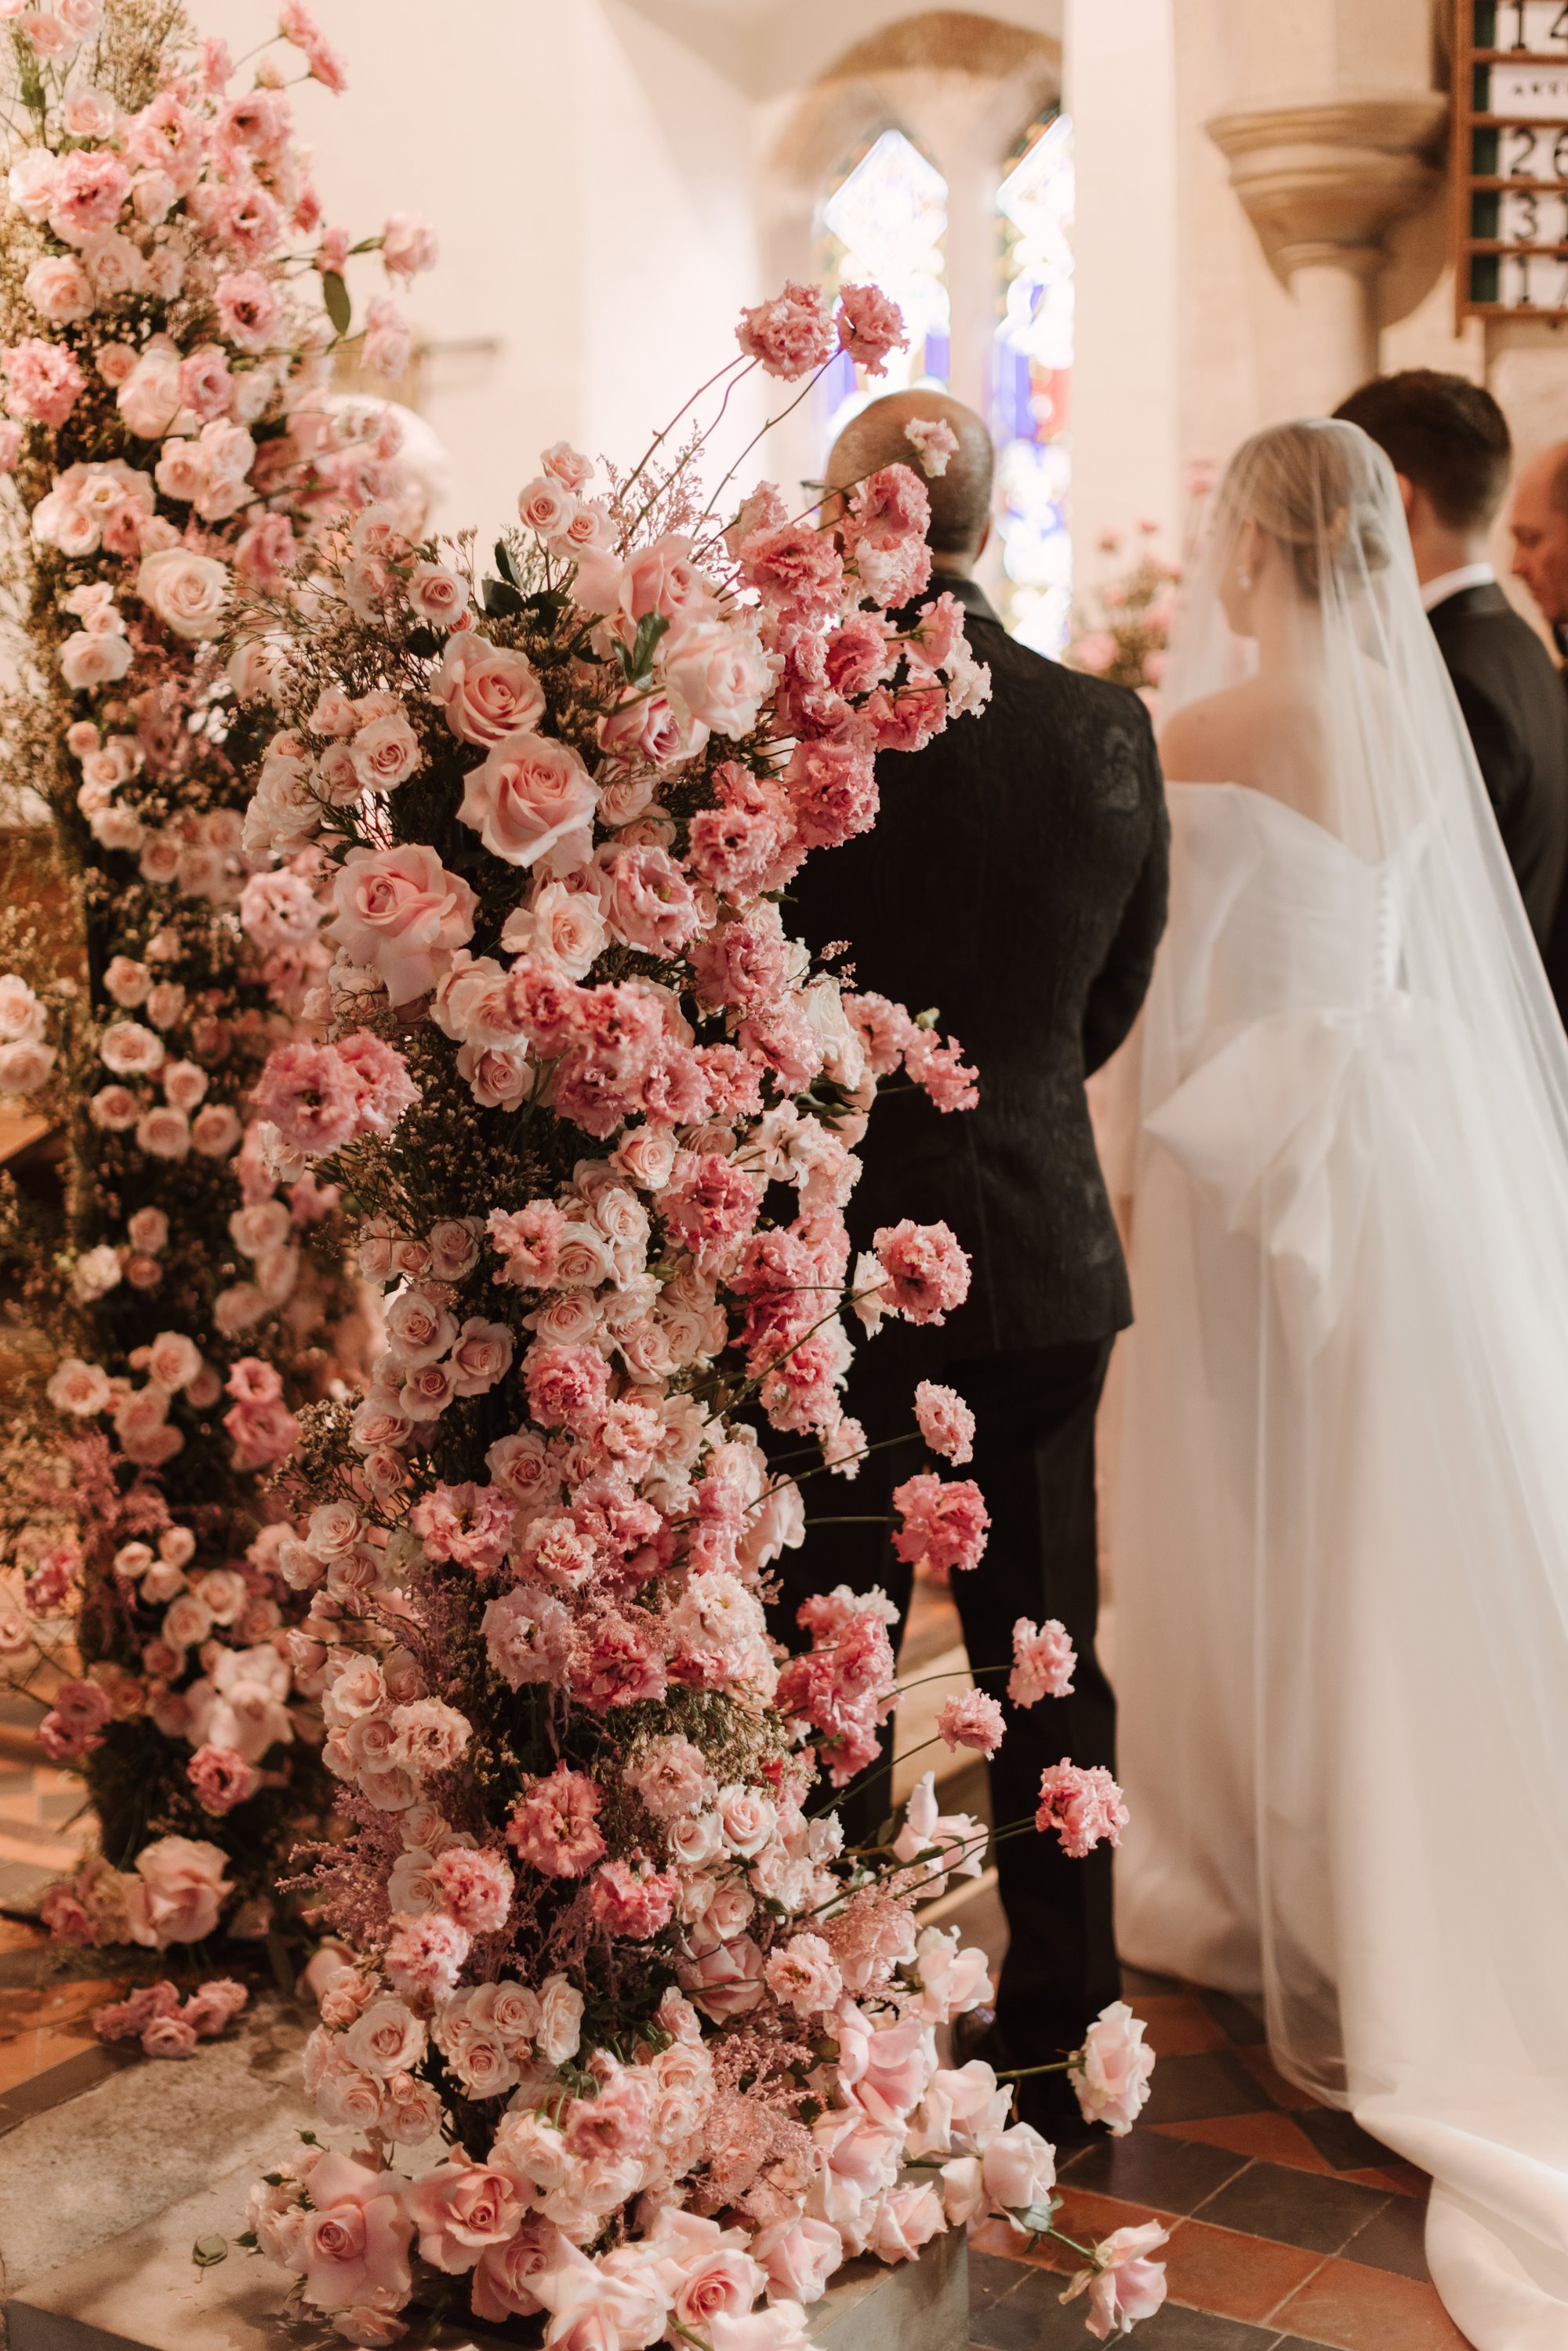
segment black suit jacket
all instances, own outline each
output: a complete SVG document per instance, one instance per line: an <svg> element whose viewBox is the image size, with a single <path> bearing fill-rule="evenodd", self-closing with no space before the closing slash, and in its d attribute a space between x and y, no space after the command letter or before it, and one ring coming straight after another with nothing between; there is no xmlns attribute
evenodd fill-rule
<svg viewBox="0 0 1568 2351"><path fill-rule="evenodd" d="M876 1105L862 1151L864 1171L848 1211L856 1245L867 1246L876 1227L904 1217L947 1221L974 1259L971 1297L938 1335L944 1358L954 1361L1108 1335L1132 1319L1126 1271L1092 1140L1083 1081L1125 1038L1145 993L1166 912L1168 831L1163 786L1148 715L1135 694L1064 668L1010 639L973 582L934 577L965 603L970 645L992 671L992 701L981 716L960 718L916 755L886 755L877 763L882 806L874 830L804 867L787 921L814 948L849 939L854 986L901 1000L912 1013L935 1006L979 1072L980 1104L976 1112L939 1113L924 1094L893 1093Z"/></svg>
<svg viewBox="0 0 1568 2351"><path fill-rule="evenodd" d="M1561 679L1542 641L1493 582L1462 589L1433 609L1429 620L1456 691L1532 930L1540 945L1561 1009L1568 979L1568 938L1556 920L1568 872L1568 707Z"/></svg>

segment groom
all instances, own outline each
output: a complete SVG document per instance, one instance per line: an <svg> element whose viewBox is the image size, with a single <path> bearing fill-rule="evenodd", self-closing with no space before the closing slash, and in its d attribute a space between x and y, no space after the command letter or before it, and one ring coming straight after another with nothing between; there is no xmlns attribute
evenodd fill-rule
<svg viewBox="0 0 1568 2351"><path fill-rule="evenodd" d="M1097 1596L1093 1423L1115 1332L1132 1319L1127 1277L1091 1132L1083 1081L1127 1036L1147 987L1166 908L1167 823L1149 718L1134 694L1059 666L1009 636L972 576L990 528L992 444L980 417L938 392L883 397L853 419L830 455L828 485L847 486L884 465L918 463L906 432L911 418L944 418L959 443L946 472L930 482L931 598L946 590L963 605L971 649L992 670L992 701L915 754L882 763L882 809L873 831L805 866L786 923L816 950L850 939L854 986L939 1015L979 1071L979 1109L942 1115L924 1094L891 1092L873 1119L849 1215L855 1247L899 1218L948 1222L974 1259L969 1299L940 1329L886 1323L852 1367L847 1398L873 1444L900 1440L869 1457L841 1505L825 1498L814 1509L856 1516L891 1511L891 1489L929 1463L913 1426L912 1390L925 1377L959 1389L977 1416L973 1473L993 1520L985 1561L954 1585L972 1667L1007 1666L1017 1619L1061 1619L1079 1652L1073 1696L1007 1710L1008 1732L989 1771L996 1827L1033 1816L1042 1769L1062 1759L1114 1768L1114 1701L1094 1655ZM1051 2062L1119 1992L1109 1848L1075 1861L1032 1831L995 1849L1010 1938L992 2032L963 2051L1018 2068ZM913 1579L884 1541L878 1558L861 1526L823 1524L786 1563L783 1614L789 1622L806 1592L880 1580L905 1614ZM1060 2076L1020 2085L1021 2112L1051 2134L1076 2119ZM890 1808L885 1777L867 1794L851 1828L870 1834ZM978 1687L1002 1698L1006 1672L987 1674Z"/></svg>

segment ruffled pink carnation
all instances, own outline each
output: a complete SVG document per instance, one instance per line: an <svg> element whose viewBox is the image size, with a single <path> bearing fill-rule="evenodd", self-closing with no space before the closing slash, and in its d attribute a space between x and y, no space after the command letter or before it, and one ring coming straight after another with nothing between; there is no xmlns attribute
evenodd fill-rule
<svg viewBox="0 0 1568 2351"><path fill-rule="evenodd" d="M548 1877L572 1878L583 1876L604 1855L607 1847L596 1823L601 1801L599 1788L585 1775L560 1764L549 1777L535 1780L513 1809L506 1836L522 1860Z"/></svg>
<svg viewBox="0 0 1568 2351"><path fill-rule="evenodd" d="M504 1261L497 1280L518 1288L550 1288L554 1283L559 1246L568 1229L568 1218L555 1204L539 1199L517 1211L490 1210L486 1226L494 1247Z"/></svg>
<svg viewBox="0 0 1568 2351"><path fill-rule="evenodd" d="M1064 1854L1072 1858L1083 1858L1103 1841L1119 1845L1121 1830L1130 1817L1120 1788L1104 1766L1079 1767L1064 1757L1057 1766L1047 1768L1040 1778L1040 1802L1034 1819L1040 1834L1057 1833Z"/></svg>
<svg viewBox="0 0 1568 2351"><path fill-rule="evenodd" d="M497 1933L505 1927L511 1907L514 1882L510 1870L497 1854L453 1844L440 1854L424 1875L438 1907L473 1935Z"/></svg>
<svg viewBox="0 0 1568 2351"><path fill-rule="evenodd" d="M511 1538L516 1513L516 1503L498 1487L467 1481L455 1485L441 1483L420 1501L410 1513L410 1524L431 1560L452 1562L484 1576L492 1573L503 1563Z"/></svg>
<svg viewBox="0 0 1568 2351"><path fill-rule="evenodd" d="M945 1480L931 1473L920 1473L896 1489L891 1499L903 1521L892 1537L898 1558L943 1580L954 1571L967 1572L977 1567L985 1551L990 1521L980 1490L972 1480Z"/></svg>
<svg viewBox="0 0 1568 2351"><path fill-rule="evenodd" d="M835 347L834 330L821 290L815 285L787 282L781 294L764 303L743 310L736 336L741 350L748 358L759 362L767 373L785 381L794 381L826 363Z"/></svg>
<svg viewBox="0 0 1568 2351"><path fill-rule="evenodd" d="M910 1323L940 1325L948 1311L963 1304L970 1287L970 1260L948 1226L942 1221L922 1226L906 1217L896 1226L879 1228L873 1238L876 1257L889 1279L883 1310L900 1312Z"/></svg>
<svg viewBox="0 0 1568 2351"><path fill-rule="evenodd" d="M858 366L875 377L884 375L886 356L894 349L908 349L908 340L900 308L874 285L847 286L841 291L837 323L838 341Z"/></svg>
<svg viewBox="0 0 1568 2351"><path fill-rule="evenodd" d="M523 1359L523 1377L531 1416L543 1428L563 1427L577 1435L590 1435L602 1416L608 1397L609 1370L603 1355L589 1345L542 1345L536 1343Z"/></svg>
<svg viewBox="0 0 1568 2351"><path fill-rule="evenodd" d="M589 1886L589 1905L599 1924L613 1938L645 1941L666 1927L672 1916L678 1886L674 1874L658 1872L648 1862L638 1865L620 1858L601 1863Z"/></svg>
<svg viewBox="0 0 1568 2351"><path fill-rule="evenodd" d="M994 1697L973 1688L947 1698L940 1708L937 1721L938 1735L956 1751L961 1748L971 1749L989 1758L998 1748L1005 1734L1006 1724L1001 1706Z"/></svg>
<svg viewBox="0 0 1568 2351"><path fill-rule="evenodd" d="M392 1989L407 1998L428 2000L454 1991L472 1941L467 1930L444 1913L434 1911L416 1917L394 1917L382 1964Z"/></svg>
<svg viewBox="0 0 1568 2351"><path fill-rule="evenodd" d="M836 847L873 827L881 803L871 752L860 740L823 738L799 743L783 771L782 780L794 812L800 840L808 849Z"/></svg>
<svg viewBox="0 0 1568 2351"><path fill-rule="evenodd" d="M956 1467L972 1460L976 1416L962 1396L949 1387L924 1380L916 1387L915 1398L915 1417L920 1433L929 1448Z"/></svg>
<svg viewBox="0 0 1568 2351"><path fill-rule="evenodd" d="M672 1179L660 1196L659 1206L667 1231L676 1245L687 1249L699 1266L708 1270L718 1266L736 1244L750 1234L761 1208L762 1187L751 1176L718 1153L680 1153Z"/></svg>
<svg viewBox="0 0 1568 2351"><path fill-rule="evenodd" d="M1038 1629L1030 1620L1019 1617L1013 1628L1014 1666L1007 1686L1009 1701L1027 1709L1047 1696L1062 1697L1071 1694L1078 1654L1060 1620L1049 1620Z"/></svg>

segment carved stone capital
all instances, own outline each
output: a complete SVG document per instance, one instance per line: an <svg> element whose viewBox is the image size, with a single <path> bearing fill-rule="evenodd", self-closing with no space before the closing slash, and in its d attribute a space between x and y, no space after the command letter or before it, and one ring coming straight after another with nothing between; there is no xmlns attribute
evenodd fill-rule
<svg viewBox="0 0 1568 2351"><path fill-rule="evenodd" d="M1322 99L1232 110L1211 120L1206 129L1229 163L1231 182L1270 259L1283 276L1316 263L1374 274L1383 262L1382 240L1395 222L1429 200L1442 182L1438 162L1448 103L1440 92L1409 94L1339 95Z"/></svg>

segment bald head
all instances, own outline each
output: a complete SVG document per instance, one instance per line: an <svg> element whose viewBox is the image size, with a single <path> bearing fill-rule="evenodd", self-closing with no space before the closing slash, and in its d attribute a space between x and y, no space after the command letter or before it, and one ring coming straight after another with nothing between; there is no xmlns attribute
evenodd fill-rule
<svg viewBox="0 0 1568 2351"><path fill-rule="evenodd" d="M994 468L992 444L983 419L963 403L935 389L897 392L874 402L852 419L835 442L827 463L827 486L843 489L895 462L912 465L925 482L932 511L927 538L934 555L950 569L967 570L977 558L988 533ZM906 431L913 418L945 421L959 444L944 474L926 479Z"/></svg>
<svg viewBox="0 0 1568 2351"><path fill-rule="evenodd" d="M1541 452L1521 470L1515 486L1509 519L1514 548L1511 569L1524 583L1544 618L1554 630L1568 628L1568 443L1559 442Z"/></svg>

